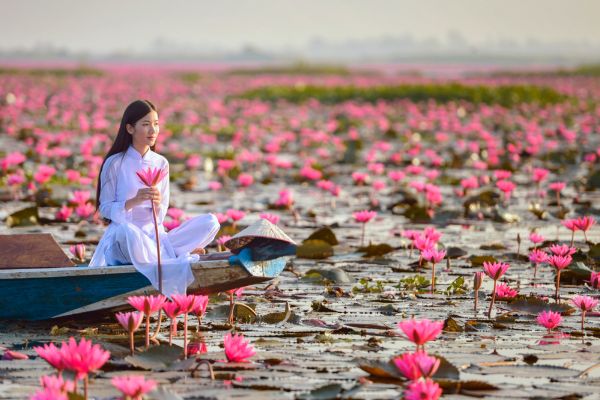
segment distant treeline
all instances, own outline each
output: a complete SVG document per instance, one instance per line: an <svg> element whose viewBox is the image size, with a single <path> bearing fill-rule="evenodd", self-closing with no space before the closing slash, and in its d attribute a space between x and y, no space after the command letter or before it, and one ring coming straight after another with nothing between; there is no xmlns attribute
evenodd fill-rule
<svg viewBox="0 0 600 400"><path fill-rule="evenodd" d="M590 64L588 65L582 65L578 67L570 69L563 68L547 70L519 71L513 71L509 70L501 71L497 71L491 74L491 76L529 77L579 77L577 76L586 77L600 77L600 64Z"/></svg>
<svg viewBox="0 0 600 400"><path fill-rule="evenodd" d="M22 67L23 68L15 67L0 67L0 75L18 75L41 76L49 76L62 77L73 76L77 77L86 76L100 76L104 75L104 72L98 69L86 66L80 66L73 68L48 68L38 67L34 68Z"/></svg>
<svg viewBox="0 0 600 400"><path fill-rule="evenodd" d="M555 104L567 100L567 96L547 87L524 85L491 86L477 85L466 85L455 83L449 84L433 84L364 87L348 86L336 86L332 87L318 86L267 86L248 91L236 97L247 99L259 99L263 101L272 101L284 100L294 103L301 103L311 99L315 99L323 103L338 103L348 101L354 101L375 102L379 100L389 101L403 99L408 99L416 102L432 100L442 103L461 100L473 103L498 104L509 107L523 103Z"/></svg>

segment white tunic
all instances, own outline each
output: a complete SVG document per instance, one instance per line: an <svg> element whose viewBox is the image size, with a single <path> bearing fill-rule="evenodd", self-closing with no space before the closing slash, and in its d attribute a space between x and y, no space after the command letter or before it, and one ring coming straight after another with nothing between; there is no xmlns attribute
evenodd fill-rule
<svg viewBox="0 0 600 400"><path fill-rule="evenodd" d="M135 172L149 168L170 168L167 159L149 149L143 156L130 145L127 151L115 154L107 159L101 171L100 214L111 221L99 243L89 265L91 267L114 265L133 264L138 271L147 277L153 286L158 289L157 257L154 224L150 200L129 210L125 210L125 202L134 197L140 189L145 187ZM163 280L163 293L168 296L178 293L185 293L187 286L193 282L190 263L198 260L198 255L190 253L193 249L206 246L213 240L219 229L219 223L213 214L204 214L188 220L167 233L162 224L166 215L169 203L169 174L157 186L162 196L160 205L157 209L157 219L161 248L161 261Z"/></svg>

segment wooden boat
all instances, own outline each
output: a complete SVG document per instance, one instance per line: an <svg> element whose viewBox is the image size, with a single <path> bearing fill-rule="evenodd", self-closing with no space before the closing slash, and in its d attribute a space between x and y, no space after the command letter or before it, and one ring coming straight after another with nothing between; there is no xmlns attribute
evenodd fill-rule
<svg viewBox="0 0 600 400"><path fill-rule="evenodd" d="M127 296L156 294L157 290L151 286L147 278L136 270L133 265L94 268L76 266L53 268L9 268L0 269L0 319L41 320L71 316L104 310L109 310L125 305ZM296 244L275 239L271 241L260 237L254 244L251 240L232 252L215 253L202 257L201 260L191 265L195 280L188 288L189 294L210 294L265 282L279 275L284 268L288 259L295 254ZM62 250L56 245L64 257Z"/></svg>

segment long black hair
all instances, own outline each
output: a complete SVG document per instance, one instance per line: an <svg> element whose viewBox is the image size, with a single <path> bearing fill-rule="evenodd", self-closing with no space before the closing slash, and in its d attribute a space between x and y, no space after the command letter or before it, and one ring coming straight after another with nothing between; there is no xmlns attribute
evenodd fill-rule
<svg viewBox="0 0 600 400"><path fill-rule="evenodd" d="M134 125L145 116L152 111L158 112L156 108L149 100L136 100L127 106L122 117L117 135L110 149L104 158L98 176L96 198L96 209L97 211L100 205L101 179L101 173L105 163L108 158L113 155L127 150L132 143L132 135L127 132L127 124ZM149 148L153 151L156 149L154 145Z"/></svg>

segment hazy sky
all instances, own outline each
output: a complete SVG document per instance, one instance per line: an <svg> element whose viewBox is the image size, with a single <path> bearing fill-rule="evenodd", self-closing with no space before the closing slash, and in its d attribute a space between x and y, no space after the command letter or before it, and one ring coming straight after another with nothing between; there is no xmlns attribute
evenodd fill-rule
<svg viewBox="0 0 600 400"><path fill-rule="evenodd" d="M316 37L331 41L341 41L349 39L367 39L408 34L419 40L433 38L443 42L447 40L449 30L458 32L471 43L480 43L489 40L507 39L522 42L526 39L535 39L546 42L585 41L595 44L600 43L600 0L329 0L212 0L95 0L0 0L0 49L28 48L41 43L51 44L73 50L95 53L126 49L144 51L151 48L159 37L169 43L198 46L216 46L223 49L236 49L245 44L251 44L268 49L298 48L303 46Z"/></svg>

